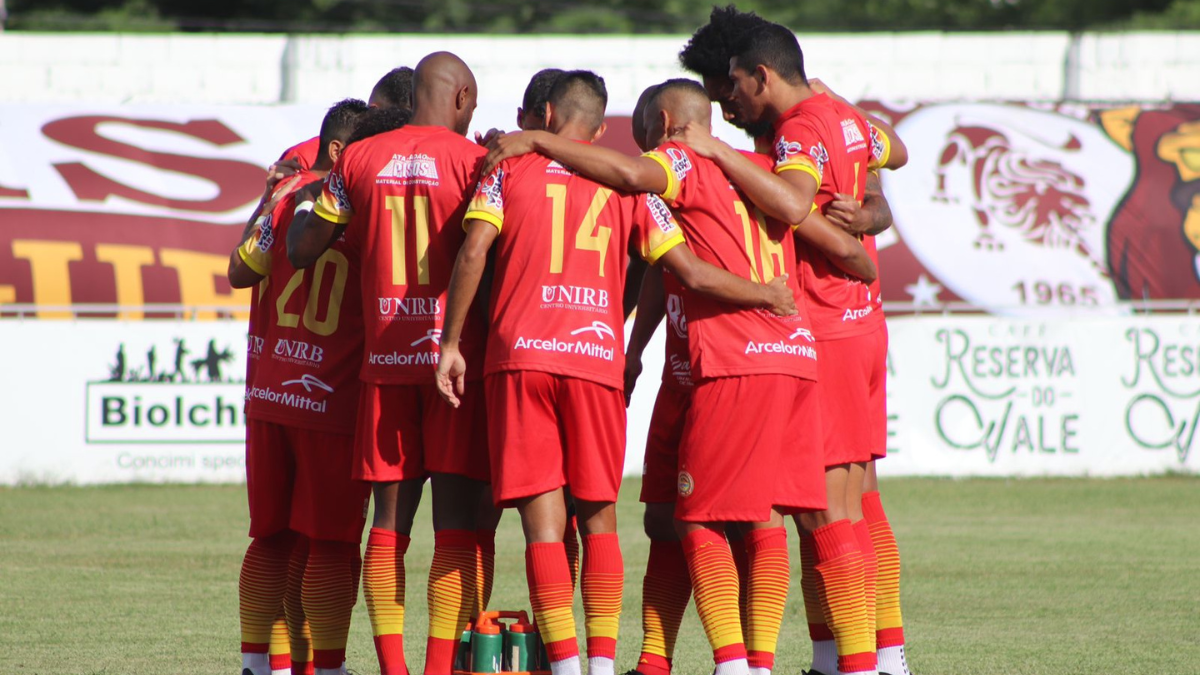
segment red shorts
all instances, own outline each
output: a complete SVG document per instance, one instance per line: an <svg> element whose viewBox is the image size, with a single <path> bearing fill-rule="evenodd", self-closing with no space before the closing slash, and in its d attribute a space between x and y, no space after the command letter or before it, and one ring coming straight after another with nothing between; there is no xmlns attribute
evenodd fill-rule
<svg viewBox="0 0 1200 675"><path fill-rule="evenodd" d="M686 522L766 522L773 507L786 514L826 508L824 469L820 452L821 424L819 408L814 399L815 384L795 377L773 374L715 378L696 384L681 441L675 517Z"/></svg>
<svg viewBox="0 0 1200 675"><path fill-rule="evenodd" d="M482 481L490 480L483 383L476 381L467 383L461 406L457 410L442 400L433 384L407 385L382 385L364 382L361 391L354 454L354 478L373 482L391 482L422 478L429 473L448 473Z"/></svg>
<svg viewBox="0 0 1200 675"><path fill-rule="evenodd" d="M569 484L573 498L598 502L615 502L619 491L625 450L626 412L623 394L620 390L579 378L560 376L538 371L504 371L485 377L494 500L498 506L511 506L514 500L546 493Z"/></svg>
<svg viewBox="0 0 1200 675"><path fill-rule="evenodd" d="M868 334L820 342L820 349L818 390L825 429L824 448L826 466L868 461L886 455L887 414L886 409L886 383L887 331L884 327Z"/></svg>
<svg viewBox="0 0 1200 675"><path fill-rule="evenodd" d="M370 485L352 479L353 436L310 430L248 418L246 465L251 537L268 536L289 529L314 539L358 543L364 526L370 492Z"/></svg>
<svg viewBox="0 0 1200 675"><path fill-rule="evenodd" d="M650 422L646 445L640 501L644 503L672 503L676 502L679 465L679 448L687 413L691 403L692 389L664 384L660 386Z"/></svg>

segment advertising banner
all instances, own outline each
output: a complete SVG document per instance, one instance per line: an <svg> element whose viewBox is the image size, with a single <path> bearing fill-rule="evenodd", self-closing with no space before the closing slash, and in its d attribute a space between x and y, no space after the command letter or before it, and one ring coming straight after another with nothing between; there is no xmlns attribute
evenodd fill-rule
<svg viewBox="0 0 1200 675"><path fill-rule="evenodd" d="M890 475L1009 476L1111 476L1200 470L1195 429L1200 419L1200 322L1193 318L1163 316L1042 321L979 317L919 317L890 319L888 369L889 458L879 464L879 472Z"/></svg>
<svg viewBox="0 0 1200 675"><path fill-rule="evenodd" d="M984 316L923 316L891 318L888 370L889 457L878 465L883 475L988 476L1113 476L1200 471L1200 321L1184 316L1097 317L1068 321L1018 320ZM6 430L0 446L0 484L39 482L103 483L136 481L233 482L244 480L244 383L246 340L244 325L236 321L9 321L0 321L0 340L8 353L0 368L0 425ZM663 362L662 330L647 349L629 412L625 475L638 475ZM290 384L300 396L304 381Z"/></svg>
<svg viewBox="0 0 1200 675"><path fill-rule="evenodd" d="M233 482L244 480L246 325L232 321L133 321L93 320L72 322L0 320L0 341L6 348L0 367L0 428L5 429L0 445L0 484L35 483L100 483L140 481Z"/></svg>

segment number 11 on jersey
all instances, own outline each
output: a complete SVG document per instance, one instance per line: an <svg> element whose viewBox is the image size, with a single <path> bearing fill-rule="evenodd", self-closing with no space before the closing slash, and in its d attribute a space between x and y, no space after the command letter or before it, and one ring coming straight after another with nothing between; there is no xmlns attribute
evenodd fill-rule
<svg viewBox="0 0 1200 675"><path fill-rule="evenodd" d="M392 237L391 246L392 272L392 282L396 285L407 285L406 228L407 223L406 198L402 196L387 196L385 200L385 208L390 212ZM414 236L417 265L417 284L427 286L430 282L429 257L429 234L430 208L428 196L412 196Z"/></svg>

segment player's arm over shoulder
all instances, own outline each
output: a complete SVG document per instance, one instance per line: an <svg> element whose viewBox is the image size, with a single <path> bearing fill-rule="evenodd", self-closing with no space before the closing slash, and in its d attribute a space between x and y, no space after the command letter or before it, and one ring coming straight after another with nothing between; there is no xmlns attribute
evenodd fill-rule
<svg viewBox="0 0 1200 675"><path fill-rule="evenodd" d="M868 283L873 282L877 277L878 272L874 263L859 240L828 221L818 209L794 228L796 236L814 247L827 258L835 267Z"/></svg>
<svg viewBox="0 0 1200 675"><path fill-rule="evenodd" d="M786 285L786 275L777 278L768 285L759 284L716 267L696 257L684 240L682 232L665 203L655 195L641 195L638 208L642 210L635 222L641 231L643 257L653 264L659 264L676 276L682 285L690 291L702 294L720 301L743 307L765 308L781 315L795 314L797 310L792 292Z"/></svg>
<svg viewBox="0 0 1200 675"><path fill-rule="evenodd" d="M546 132L527 132L533 134L532 146L535 151L571 168L590 179L616 189L629 192L650 192L656 194L665 194L670 186L668 174L660 163L647 156L631 156L598 145L581 143Z"/></svg>
<svg viewBox="0 0 1200 675"><path fill-rule="evenodd" d="M307 268L316 262L337 240L345 229L353 214L343 175L335 168L323 182L314 182L297 194L292 221L286 236L287 258L296 269Z"/></svg>

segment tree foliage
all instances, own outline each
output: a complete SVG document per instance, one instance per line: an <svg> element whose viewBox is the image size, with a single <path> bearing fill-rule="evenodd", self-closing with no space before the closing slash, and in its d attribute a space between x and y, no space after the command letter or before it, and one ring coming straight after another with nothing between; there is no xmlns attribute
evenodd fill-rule
<svg viewBox="0 0 1200 675"><path fill-rule="evenodd" d="M362 32L609 33L688 33L706 20L709 4L691 0L357 0L8 0L9 28L30 30L147 31ZM1200 28L1200 0L877 0L806 2L791 0L743 0L738 6L785 24L799 32L843 32L913 30L1072 30L1126 28L1173 29Z"/></svg>

